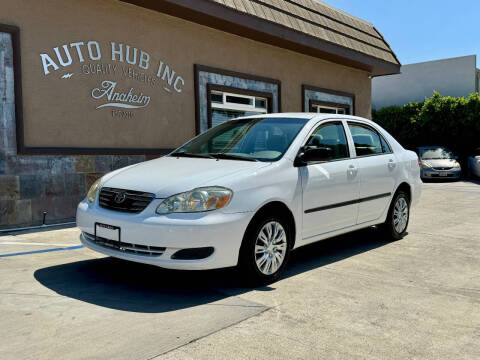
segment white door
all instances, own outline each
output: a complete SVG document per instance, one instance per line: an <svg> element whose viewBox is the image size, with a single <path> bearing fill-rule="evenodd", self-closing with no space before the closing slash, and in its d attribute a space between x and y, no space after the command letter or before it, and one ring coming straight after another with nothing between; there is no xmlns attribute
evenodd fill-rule
<svg viewBox="0 0 480 360"><path fill-rule="evenodd" d="M359 202L357 224L375 220L381 216L389 205L394 190L396 179L396 173L398 169L396 157L392 152L390 147L383 137L374 129L366 125L349 121L348 126L352 136L358 162L360 187Z"/></svg>
<svg viewBox="0 0 480 360"><path fill-rule="evenodd" d="M356 160L350 157L350 153L344 126L341 121L333 121L322 124L316 128L308 140L305 146L310 148L325 147L332 149L332 157L327 161L308 165L300 169L303 191L303 237L306 241L310 240L314 241L316 236L354 225L356 221L358 204L359 188Z"/></svg>

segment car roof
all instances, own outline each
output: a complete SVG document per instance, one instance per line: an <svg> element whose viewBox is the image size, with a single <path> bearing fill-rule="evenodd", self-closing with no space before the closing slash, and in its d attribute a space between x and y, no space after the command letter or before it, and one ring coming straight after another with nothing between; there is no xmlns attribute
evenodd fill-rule
<svg viewBox="0 0 480 360"><path fill-rule="evenodd" d="M262 118L284 118L286 119L293 118L320 121L330 119L337 119L355 120L364 122L370 124L375 125L377 124L368 119L360 117L350 115L330 114L315 113L295 112L285 112L283 113L279 113L261 114L236 118L239 119Z"/></svg>
<svg viewBox="0 0 480 360"><path fill-rule="evenodd" d="M277 113L261 114L246 116L240 117L235 119L241 119L260 118L292 118L309 119L313 118L316 114L311 113L293 112L287 112L283 113Z"/></svg>

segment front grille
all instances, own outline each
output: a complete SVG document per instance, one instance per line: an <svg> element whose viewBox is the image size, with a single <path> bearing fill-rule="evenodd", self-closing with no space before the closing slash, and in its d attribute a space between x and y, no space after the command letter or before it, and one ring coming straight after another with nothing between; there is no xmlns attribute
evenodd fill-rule
<svg viewBox="0 0 480 360"><path fill-rule="evenodd" d="M99 201L100 206L106 209L122 212L133 213L139 213L145 209L155 197L154 194L130 190L127 190L105 187L100 190Z"/></svg>
<svg viewBox="0 0 480 360"><path fill-rule="evenodd" d="M449 170L452 168L450 167L435 167L432 169L437 170Z"/></svg>
<svg viewBox="0 0 480 360"><path fill-rule="evenodd" d="M161 256L165 252L166 248L164 247L159 247L143 245L122 242L111 240L105 238L99 237L95 237L94 235L83 232L86 239L100 246L107 248L116 250L125 253L129 253L138 255L151 256Z"/></svg>

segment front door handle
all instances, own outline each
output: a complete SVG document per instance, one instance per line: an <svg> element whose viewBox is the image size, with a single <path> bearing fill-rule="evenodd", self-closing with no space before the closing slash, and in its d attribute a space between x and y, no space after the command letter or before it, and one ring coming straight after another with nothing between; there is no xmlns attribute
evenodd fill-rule
<svg viewBox="0 0 480 360"><path fill-rule="evenodd" d="M348 168L347 173L350 176L355 177L357 174L358 170L354 165L350 165Z"/></svg>

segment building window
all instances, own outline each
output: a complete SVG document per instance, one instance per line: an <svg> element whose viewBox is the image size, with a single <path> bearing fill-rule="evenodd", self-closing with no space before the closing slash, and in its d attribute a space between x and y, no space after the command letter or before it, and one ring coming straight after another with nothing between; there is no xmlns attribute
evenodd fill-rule
<svg viewBox="0 0 480 360"><path fill-rule="evenodd" d="M266 93L253 92L249 91L239 91L234 88L217 87L209 85L208 87L208 91L210 102L210 109L208 113L208 128L216 126L224 122L238 117L265 114L272 111L269 107L271 103L271 95Z"/></svg>
<svg viewBox="0 0 480 360"><path fill-rule="evenodd" d="M330 114L334 114L349 115L350 113L350 106L348 105L333 103L322 102L310 100L310 112Z"/></svg>
<svg viewBox="0 0 480 360"><path fill-rule="evenodd" d="M196 64L194 68L195 69L196 115L196 132L201 133L214 126L236 117L269 113L281 112L281 84L279 80L272 79L254 75L245 74L227 70L219 69Z"/></svg>
<svg viewBox="0 0 480 360"><path fill-rule="evenodd" d="M302 85L303 112L311 112L333 114L354 115L355 111L354 107L355 103L355 96L349 93L316 87L308 85Z"/></svg>

